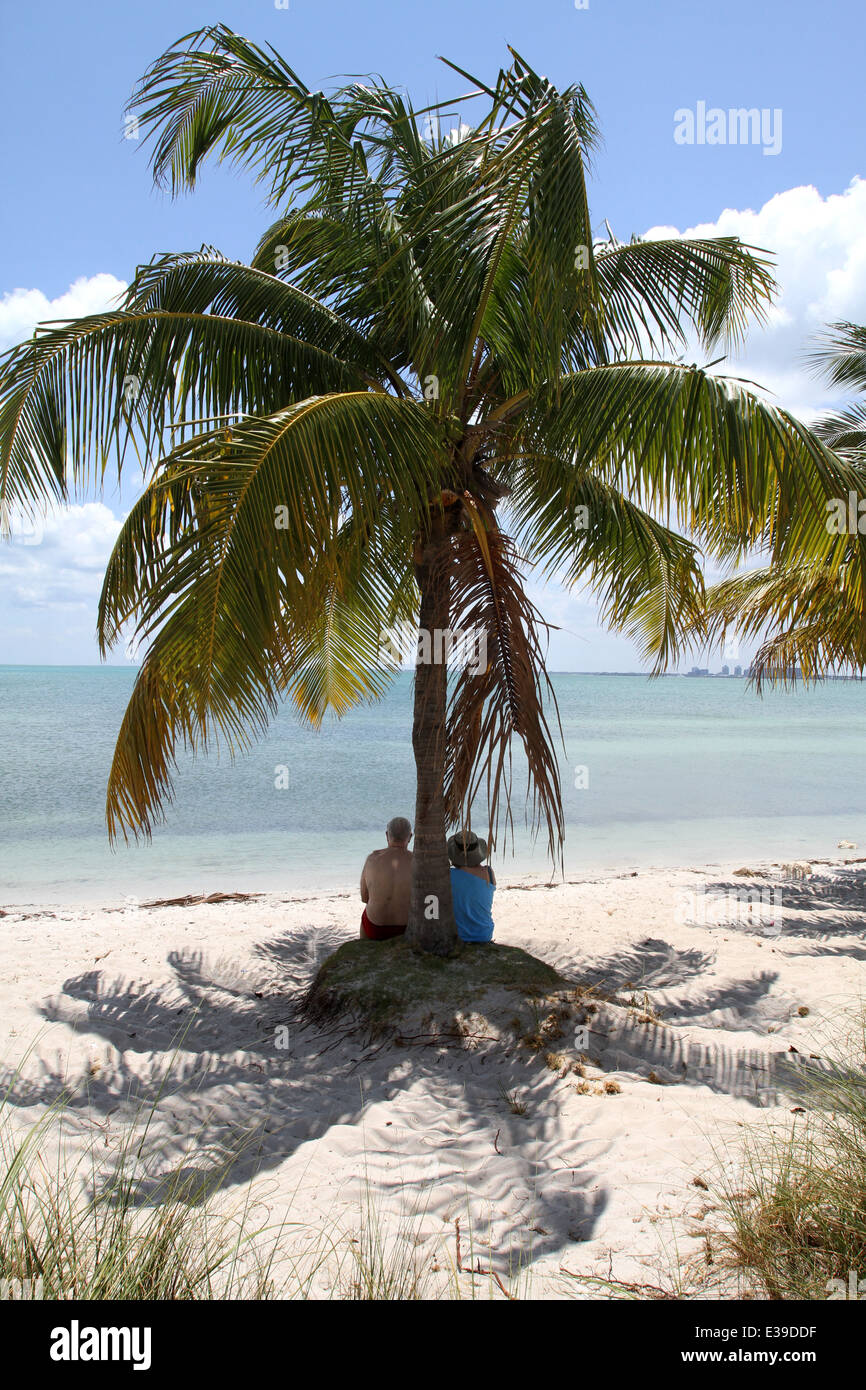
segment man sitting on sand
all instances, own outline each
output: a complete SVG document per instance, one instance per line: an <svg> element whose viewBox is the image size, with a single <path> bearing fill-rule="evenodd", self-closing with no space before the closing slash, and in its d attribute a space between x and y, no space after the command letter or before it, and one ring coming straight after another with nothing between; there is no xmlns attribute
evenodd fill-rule
<svg viewBox="0 0 866 1390"><path fill-rule="evenodd" d="M368 856L361 875L360 893L364 906L359 937L374 940L383 940L404 934L408 923L413 857L407 846L413 834L410 822L405 817L393 817L386 828L386 848L375 850Z"/></svg>

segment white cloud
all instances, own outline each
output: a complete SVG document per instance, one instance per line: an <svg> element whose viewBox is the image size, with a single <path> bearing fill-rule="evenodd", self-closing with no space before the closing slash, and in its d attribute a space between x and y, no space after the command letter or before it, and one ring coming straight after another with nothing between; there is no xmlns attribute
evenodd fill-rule
<svg viewBox="0 0 866 1390"><path fill-rule="evenodd" d="M42 521L29 524L12 516L12 540L0 540L0 660L40 662L54 660L66 662L93 661L96 656L94 636L96 607L105 567L121 523L108 506L98 501L55 511ZM118 295L126 288L125 282L107 272L76 279L66 292L51 300L39 289L18 288L0 297L0 352L26 339L39 322L76 318L114 307Z"/></svg>
<svg viewBox="0 0 866 1390"><path fill-rule="evenodd" d="M57 623L65 621L62 614L70 609L84 609L93 618L107 562L121 524L108 507L100 502L90 502L54 512L35 528L27 528L23 535L14 528L12 541L0 542L0 581L4 600L17 608L46 608L57 612Z"/></svg>
<svg viewBox="0 0 866 1390"><path fill-rule="evenodd" d="M700 237L731 235L774 254L774 272L780 292L767 324L751 328L745 348L714 369L718 372L751 378L772 393L770 399L807 421L843 396L814 377L803 358L814 345L810 340L830 322L841 319L866 323L866 180L857 177L843 193L822 197L815 187L805 186L778 193L757 211L725 209L714 222L700 224L681 231L673 227L653 227L644 235L654 239L672 236Z"/></svg>
<svg viewBox="0 0 866 1390"><path fill-rule="evenodd" d="M41 290L20 288L4 294L0 302L0 352L29 337L38 323L50 320L70 319L96 313L115 306L116 296L126 288L126 284L109 273L101 273L91 277L78 277L65 293L50 301Z"/></svg>

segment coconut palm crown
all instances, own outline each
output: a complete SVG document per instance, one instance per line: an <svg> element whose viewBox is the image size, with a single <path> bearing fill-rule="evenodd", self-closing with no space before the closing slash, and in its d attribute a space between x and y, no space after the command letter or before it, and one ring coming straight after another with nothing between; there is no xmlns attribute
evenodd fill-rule
<svg viewBox="0 0 866 1390"><path fill-rule="evenodd" d="M446 954L455 943L445 829L467 823L475 796L485 795L492 826L511 816L510 757L515 735L527 756L529 820L546 831L553 856L562 850L563 814L540 618L523 589L526 568L592 590L608 623L632 636L655 671L673 659L703 600L700 550L731 561L756 546L790 559L814 550L813 511L839 490L846 465L793 418L763 402L746 384L677 360L691 331L707 351L736 342L769 305L774 288L768 257L730 237L622 242L593 236L586 176L599 137L594 109L581 85L559 90L516 53L491 86L448 64L467 86L453 103L420 109L379 78L349 82L328 96L309 89L282 58L220 26L180 39L143 76L130 105L150 144L154 178L176 192L193 187L208 155L248 168L263 185L276 218L247 265L208 249L158 257L138 271L116 310L41 328L0 367L0 498L33 508L64 500L134 448L147 469L144 491L124 521L104 579L97 624L103 654L131 632L144 656L119 735L107 788L109 834L149 834L170 799L177 750L246 746L285 699L311 724L383 693L396 668L381 635L408 621L425 633L476 632L486 639L484 664L420 660L415 673L413 740L417 772L414 879L409 935L422 948Z"/></svg>

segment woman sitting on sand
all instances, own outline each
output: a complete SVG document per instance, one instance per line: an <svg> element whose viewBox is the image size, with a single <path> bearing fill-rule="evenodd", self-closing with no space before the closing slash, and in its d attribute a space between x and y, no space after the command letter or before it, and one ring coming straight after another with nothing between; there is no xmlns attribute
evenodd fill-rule
<svg viewBox="0 0 866 1390"><path fill-rule="evenodd" d="M495 877L491 866L482 866L488 850L487 843L470 831L465 836L455 835L448 840L447 849L452 868L450 872L453 908L459 939L468 942L490 942L494 929L492 906L495 889Z"/></svg>

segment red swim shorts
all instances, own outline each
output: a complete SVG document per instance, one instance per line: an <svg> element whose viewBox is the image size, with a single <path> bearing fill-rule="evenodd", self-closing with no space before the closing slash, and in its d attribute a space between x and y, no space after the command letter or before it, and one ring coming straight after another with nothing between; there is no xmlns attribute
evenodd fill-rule
<svg viewBox="0 0 866 1390"><path fill-rule="evenodd" d="M386 940L404 934L406 930L406 925L379 926L371 922L367 915L366 906L362 914L361 925L365 936L372 940Z"/></svg>

